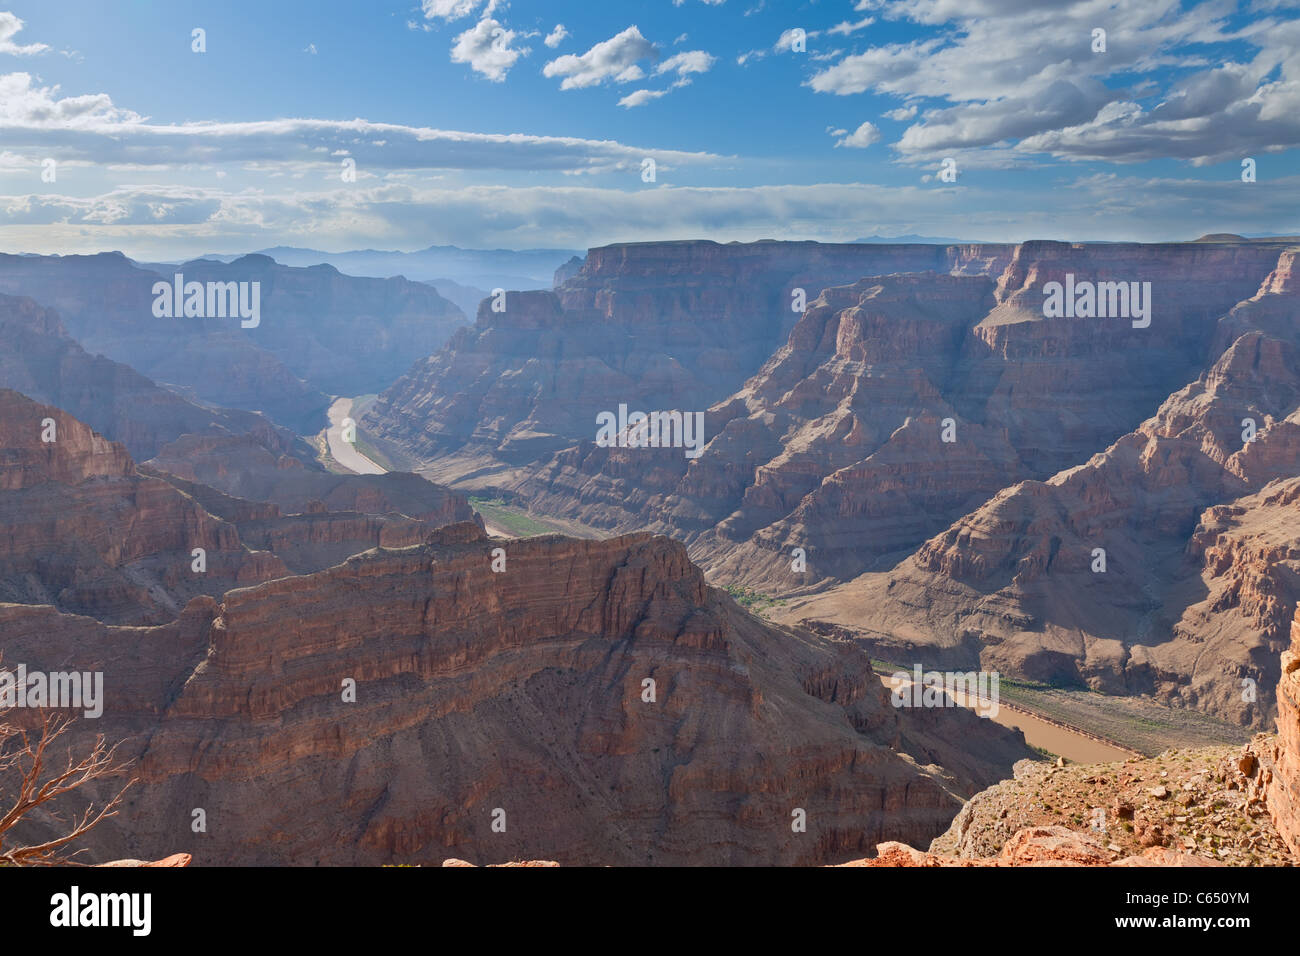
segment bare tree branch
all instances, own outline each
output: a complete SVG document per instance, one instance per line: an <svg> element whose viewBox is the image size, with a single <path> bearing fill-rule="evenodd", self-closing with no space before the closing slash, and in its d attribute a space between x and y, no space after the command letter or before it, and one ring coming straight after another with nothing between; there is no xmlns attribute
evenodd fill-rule
<svg viewBox="0 0 1300 956"><path fill-rule="evenodd" d="M108 746L103 735L98 735L90 751L79 758L68 748L65 759L47 772L51 747L68 729L74 720L43 711L39 738L33 742L27 730L5 722L0 713L0 808L9 807L0 814L0 865L74 865L77 852L63 853L64 848L116 813L126 791L137 779L131 779L106 803L97 808L92 803L80 816L74 817L66 834L42 843L5 849L5 837L27 814L97 779L121 773L130 763L117 764L117 745ZM12 789L14 796L6 801L3 793Z"/></svg>

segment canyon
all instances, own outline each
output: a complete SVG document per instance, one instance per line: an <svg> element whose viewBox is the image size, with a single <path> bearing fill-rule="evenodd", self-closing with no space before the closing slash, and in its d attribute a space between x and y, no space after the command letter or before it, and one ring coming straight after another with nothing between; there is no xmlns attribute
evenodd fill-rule
<svg viewBox="0 0 1300 956"><path fill-rule="evenodd" d="M930 842L1013 792L1031 754L1021 735L959 708L894 708L871 663L998 672L1010 679L1146 699L1280 735L1251 743L1254 775L1207 751L1205 780L1268 803L1267 853L1296 853L1295 650L1300 583L1300 340L1294 243L1218 238L1172 244L1003 244L636 243L596 248L559 269L555 286L484 299L471 326L436 291L405 280L353 280L326 266L284 267L262 256L177 265L188 281L260 281L262 323L246 330L217 318L148 328L151 280L171 274L119 257L0 257L0 642L7 664L105 673L105 716L78 723L74 743L105 732L133 765L82 796L101 800L132 775L126 806L86 844L93 861L190 854L196 864L492 864L537 858L567 864L839 864L872 856L904 866L1050 861L1190 866L1184 846L1093 845L1032 814L996 825L983 843ZM1149 318L1045 316L1044 288L1067 278L1150 282ZM321 459L325 407L379 390L359 425L396 471L354 475ZM599 435L620 407L703 416L703 454ZM490 536L468 494L590 530L592 538ZM717 586L763 599L754 615ZM53 819L35 815L26 834L52 834Z"/></svg>
<svg viewBox="0 0 1300 956"><path fill-rule="evenodd" d="M387 388L417 356L438 348L464 320L463 314L431 286L397 277L383 279L347 276L327 264L303 268L283 266L266 256L248 255L229 262L197 260L174 266L145 267L116 252L89 256L38 256L0 255L0 293L31 297L56 312L69 334L89 352L126 364L149 379L178 387L187 398L228 408L262 412L278 424L310 435L323 426L330 395L356 395ZM197 283L260 283L260 324L255 328L240 328L240 318L156 318L153 309L155 283L170 284L176 272Z"/></svg>
<svg viewBox="0 0 1300 956"><path fill-rule="evenodd" d="M410 371L372 405L362 425L396 458L433 480L609 534L648 529L681 540L712 580L786 599L780 620L838 627L898 662L996 667L1016 677L1156 698L1261 729L1271 719L1283 622L1300 595L1294 497L1273 484L1300 478L1296 443L1297 293L1293 242L1216 237L1170 244L873 245L646 243L595 248L551 290L509 296L503 313L482 304L475 323ZM706 447L697 459L670 449L618 447L595 441L598 416L621 406L704 411ZM1045 289L1067 281L1140 280L1150 289L1147 318L1044 316ZM1107 575L1089 571L1096 547L1107 554ZM792 311L800 288L807 293L804 312Z"/></svg>
<svg viewBox="0 0 1300 956"><path fill-rule="evenodd" d="M970 794L1002 777L1029 752L1020 735L964 711L896 710L857 645L763 622L708 585L680 543L644 532L595 542L548 536L515 542L489 538L463 498L413 475L317 476L301 488L251 468L218 474L228 487L256 488L264 500L236 497L195 480L216 461L245 460L198 438L171 443L177 471L188 450L198 464L185 475L135 466L126 450L57 409L0 391L0 507L10 532L0 562L0 624L6 665L104 673L104 717L75 725L73 744L100 732L119 742L135 783L122 808L85 843L93 859L164 858L183 845L197 864L360 864L437 862L450 855L485 862L547 853L564 862L794 864L852 859L883 839L922 840L939 833ZM379 516L329 510L326 501L408 508ZM191 577L189 547L208 547L209 573ZM122 780L99 780L81 796L104 799ZM55 823L37 814L22 833L41 838ZM302 515L279 511L302 494L314 497ZM34 568L46 554L60 555L67 566ZM42 441L43 420L57 422L56 441ZM36 716L19 708L5 717L19 724ZM199 810L207 829L190 829Z"/></svg>

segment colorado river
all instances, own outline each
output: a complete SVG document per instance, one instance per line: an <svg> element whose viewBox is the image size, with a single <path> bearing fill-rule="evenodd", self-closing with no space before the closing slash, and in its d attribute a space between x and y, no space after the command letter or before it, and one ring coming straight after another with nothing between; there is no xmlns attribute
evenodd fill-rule
<svg viewBox="0 0 1300 956"><path fill-rule="evenodd" d="M988 718L1004 726L1022 731L1028 743L1077 763L1102 763L1123 761L1135 754L1077 731L1061 726L1019 709L1015 709L999 699L996 716ZM980 710L991 710L992 701L978 698ZM889 675L879 675L888 690L894 688Z"/></svg>
<svg viewBox="0 0 1300 956"><path fill-rule="evenodd" d="M340 465L358 474L385 474L386 470L358 451L353 444L343 440L343 422L350 414L353 404L353 398L339 398L334 401L329 410L328 415L330 424L326 434L330 456Z"/></svg>

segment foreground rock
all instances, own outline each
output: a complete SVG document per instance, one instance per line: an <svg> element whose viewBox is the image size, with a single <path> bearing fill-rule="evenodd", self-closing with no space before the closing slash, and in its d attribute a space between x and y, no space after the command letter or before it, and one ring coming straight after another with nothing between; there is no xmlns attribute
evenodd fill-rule
<svg viewBox="0 0 1300 956"><path fill-rule="evenodd" d="M1277 720L1278 732L1275 746L1267 755L1275 761L1273 776L1267 785L1267 798L1281 835L1293 852L1300 856L1300 611L1291 627L1290 646L1282 655L1281 666L1282 674L1277 692L1278 712Z"/></svg>
<svg viewBox="0 0 1300 956"><path fill-rule="evenodd" d="M1265 755L1271 738L1261 735L1246 748L1209 748L1167 752L1153 759L1134 758L1122 763L1055 767L1029 761L1017 766L1015 777L979 794L967 803L948 831L930 844L930 851L965 858L997 856L1015 833L1028 827L1063 826L1081 832L1118 856L1137 855L1154 846L1231 865L1288 865L1296 862L1270 814L1266 791L1273 774L1273 762ZM1252 756L1249 775L1241 771L1245 754Z"/></svg>
<svg viewBox="0 0 1300 956"><path fill-rule="evenodd" d="M139 779L121 814L94 831L88 844L98 856L162 852L190 833L194 810L203 810L207 832L188 842L197 863L304 864L438 863L451 855L474 862L549 858L561 863L813 864L859 857L882 840L926 841L943 829L969 794L1001 777L1027 751L1020 736L963 711L896 711L863 653L852 645L763 624L706 584L680 544L644 534L594 542L545 537L509 543L487 538L477 524L445 527L420 546L369 551L331 569L228 592L220 602L197 598L175 623L155 628L112 628L50 609L0 605L7 660L35 667L88 667L92 659L105 671L105 713L92 729L120 739ZM493 573L491 550L507 547L507 571Z"/></svg>
<svg viewBox="0 0 1300 956"><path fill-rule="evenodd" d="M840 864L847 867L1037 867L1041 866L1210 867L1225 865L1216 861L1159 847L1152 847L1141 853L1122 857L1091 836L1059 826L1025 828L1018 831L1008 840L999 854L989 857L960 857L933 852L923 852L901 843L894 842L878 845L876 857Z"/></svg>
<svg viewBox="0 0 1300 956"><path fill-rule="evenodd" d="M144 861L132 859L126 859L116 860L101 864L98 866L116 868L175 868L188 867L192 861L192 855L184 853L178 853L156 861Z"/></svg>

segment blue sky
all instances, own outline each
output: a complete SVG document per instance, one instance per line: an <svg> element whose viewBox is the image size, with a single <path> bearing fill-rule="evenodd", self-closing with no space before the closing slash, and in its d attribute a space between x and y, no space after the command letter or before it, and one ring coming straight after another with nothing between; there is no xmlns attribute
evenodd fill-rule
<svg viewBox="0 0 1300 956"><path fill-rule="evenodd" d="M600 3L454 0L395 3L198 2L118 3L41 1L0 7L0 243L6 251L77 252L116 249L144 258L256 249L281 243L325 248L582 247L627 239L838 239L911 233L990 240L1191 238L1210 231L1299 234L1296 147L1300 145L1300 0L816 0L649 0ZM1256 182L1240 181L1245 157L1256 160ZM948 158L956 164L956 182L935 176ZM192 51L194 28L205 30L206 52ZM641 178L645 158L656 160L655 181ZM796 28L807 35L802 51L789 42ZM356 163L355 182L341 175L348 159ZM1094 50L1096 29L1105 29L1105 50Z"/></svg>

